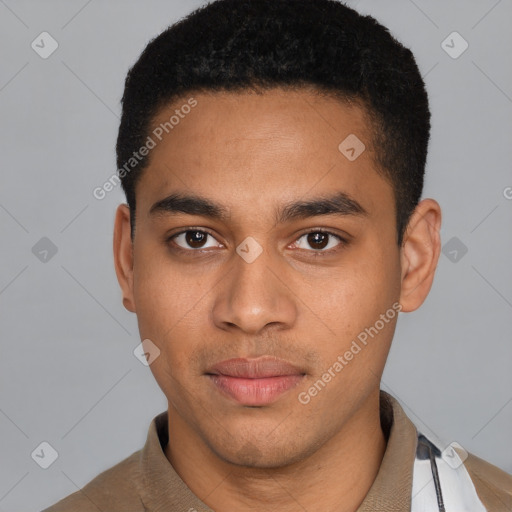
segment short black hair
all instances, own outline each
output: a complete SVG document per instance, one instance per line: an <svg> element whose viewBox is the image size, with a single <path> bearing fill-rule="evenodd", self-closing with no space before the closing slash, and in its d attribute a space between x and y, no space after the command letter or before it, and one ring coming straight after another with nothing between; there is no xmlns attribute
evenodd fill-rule
<svg viewBox="0 0 512 512"><path fill-rule="evenodd" d="M361 103L369 121L377 168L392 185L395 197L398 246L402 244L404 232L410 217L421 196L430 130L430 113L425 85L411 51L395 39L387 29L370 16L364 15L335 0L215 0L199 8L151 40L127 75L122 100L122 114L116 147L118 172L125 166L120 176L129 206L133 239L135 222L135 189L143 169L148 165L149 155L139 159L127 173L126 164L137 150L145 144L152 122L161 109L176 99L192 92L208 92L256 90L261 91L279 87L294 89L313 86L319 93L328 93L339 99Z"/></svg>

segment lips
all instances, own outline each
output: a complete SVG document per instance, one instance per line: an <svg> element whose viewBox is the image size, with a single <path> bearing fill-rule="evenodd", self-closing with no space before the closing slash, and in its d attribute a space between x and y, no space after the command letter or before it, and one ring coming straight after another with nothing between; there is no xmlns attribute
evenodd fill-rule
<svg viewBox="0 0 512 512"><path fill-rule="evenodd" d="M243 405L250 406L260 406L267 405L275 401L283 394L297 385L305 377L305 372L288 362L280 359L265 356L260 358L254 359L237 358L224 361L216 364L207 370L206 374L219 392Z"/></svg>
<svg viewBox="0 0 512 512"><path fill-rule="evenodd" d="M250 359L240 358L227 360L216 364L209 369L206 373L242 378L253 379L294 375L300 375L305 373L298 368L283 360L269 357L262 357L255 359Z"/></svg>

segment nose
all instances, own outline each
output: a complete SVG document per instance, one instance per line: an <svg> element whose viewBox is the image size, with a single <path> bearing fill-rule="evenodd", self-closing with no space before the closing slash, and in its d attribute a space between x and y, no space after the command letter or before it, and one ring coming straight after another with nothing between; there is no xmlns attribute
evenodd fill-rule
<svg viewBox="0 0 512 512"><path fill-rule="evenodd" d="M292 327L295 322L297 314L296 297L286 282L286 273L284 269L284 262L279 262L278 255L272 256L264 250L257 258L252 261L244 258L237 253L233 254L232 265L224 280L216 288L217 294L213 309L213 317L215 325L219 328L226 330L237 328L248 334L258 334L271 324L273 329L284 329Z"/></svg>

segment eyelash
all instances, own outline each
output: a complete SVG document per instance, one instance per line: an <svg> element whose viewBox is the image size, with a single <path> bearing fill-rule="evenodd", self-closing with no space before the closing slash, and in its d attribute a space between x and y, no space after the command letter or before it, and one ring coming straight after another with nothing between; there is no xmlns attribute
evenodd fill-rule
<svg viewBox="0 0 512 512"><path fill-rule="evenodd" d="M293 243L295 243L305 236L315 233L322 233L338 239L339 243L337 246L328 250L300 249L312 253L312 257L322 257L326 255L332 255L348 245L349 241L341 236L326 230L316 228L318 229L312 229L301 234ZM212 233L203 229L188 228L172 235L166 239L166 243L174 243L172 250L182 253L197 253L201 254L208 251L208 249L185 249L177 245L173 240L177 237L188 232L196 232L208 235L215 239Z"/></svg>

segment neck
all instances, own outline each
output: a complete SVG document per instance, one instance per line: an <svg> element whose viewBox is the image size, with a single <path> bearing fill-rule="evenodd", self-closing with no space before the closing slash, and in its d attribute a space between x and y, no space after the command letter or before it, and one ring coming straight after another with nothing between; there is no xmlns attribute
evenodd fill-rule
<svg viewBox="0 0 512 512"><path fill-rule="evenodd" d="M300 510L323 510L331 512L355 512L364 499L376 477L386 448L386 440L380 425L379 393L378 389L335 435L308 457L298 462L279 468L254 468L237 466L222 459L212 452L197 433L191 430L179 415L169 406L169 442L165 449L166 457L183 480L196 496L216 512L276 511L289 512Z"/></svg>

